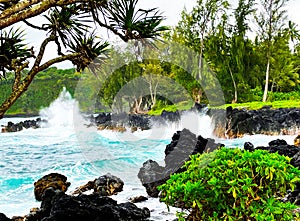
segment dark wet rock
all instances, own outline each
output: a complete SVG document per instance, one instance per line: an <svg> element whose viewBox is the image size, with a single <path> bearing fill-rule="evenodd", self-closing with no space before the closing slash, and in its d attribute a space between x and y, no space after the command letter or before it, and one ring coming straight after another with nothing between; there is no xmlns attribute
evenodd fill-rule
<svg viewBox="0 0 300 221"><path fill-rule="evenodd" d="M12 220L8 218L5 214L1 213L0 214L0 221L10 221Z"/></svg>
<svg viewBox="0 0 300 221"><path fill-rule="evenodd" d="M140 221L147 220L150 216L150 212L148 208L139 208L131 202L118 204L115 200L105 196L101 196L99 192L102 192L103 187L111 188L112 187L121 191L119 184L115 186L115 183L122 183L123 188L123 182L118 178L109 174L107 174L88 183L87 189L96 188L94 193L90 195L86 195L82 193L76 196L74 195L68 195L61 189L52 186L44 190L41 197L41 204L40 208L36 208L30 212L30 214L26 216L26 221L98 221L102 220L109 221ZM59 174L50 174L43 177L35 183L46 180L46 182L56 180L54 177L57 177L66 182L66 177Z"/></svg>
<svg viewBox="0 0 300 221"><path fill-rule="evenodd" d="M146 189L147 194L152 197L158 197L159 191L157 190L157 186L158 186L166 182L166 181L169 177L167 176L166 178L165 173L165 168L159 165L156 161L151 160L147 160L149 161L144 162L142 167L140 169L138 175L138 177Z"/></svg>
<svg viewBox="0 0 300 221"><path fill-rule="evenodd" d="M275 146L284 145L288 145L286 141L282 139L276 139L278 140L274 140L270 142L269 141L269 146Z"/></svg>
<svg viewBox="0 0 300 221"><path fill-rule="evenodd" d="M295 137L294 141L294 145L300 147L300 135L299 135Z"/></svg>
<svg viewBox="0 0 300 221"><path fill-rule="evenodd" d="M94 192L98 193L102 196L110 196L122 191L123 190L124 182L119 178L109 173L103 176L102 176L95 180L94 191Z"/></svg>
<svg viewBox="0 0 300 221"><path fill-rule="evenodd" d="M55 190L60 190L64 192L66 192L71 183L67 182L67 177L63 175L56 173L52 173L47 175L46 175L34 183L34 193L36 200L40 201L42 200L42 196L47 189L52 188Z"/></svg>
<svg viewBox="0 0 300 221"><path fill-rule="evenodd" d="M300 168L300 149L292 158L290 162L291 166L292 164L293 166L298 168L299 170Z"/></svg>
<svg viewBox="0 0 300 221"><path fill-rule="evenodd" d="M8 122L6 126L4 126L3 130L2 128L2 132L17 132L23 130L25 127L25 129L34 128L32 129L40 128L42 122L46 122L47 121L40 119L42 118L38 118L35 120L26 120L18 123Z"/></svg>
<svg viewBox="0 0 300 221"><path fill-rule="evenodd" d="M123 128L127 127L141 129L141 130L145 130L150 129L150 123L149 118L151 118L147 115L129 114L124 113L118 114L112 114L102 113L95 117L94 122L98 127L100 129L106 129L110 130L116 128Z"/></svg>
<svg viewBox="0 0 300 221"><path fill-rule="evenodd" d="M143 130L147 130L150 129L150 125L149 116L147 115L129 115L129 126L132 128L139 128Z"/></svg>
<svg viewBox="0 0 300 221"><path fill-rule="evenodd" d="M300 152L300 148L293 145L279 145L277 146L266 146L268 147L260 146L259 146L254 149L266 150L270 152L270 153L274 153L278 152L278 154L290 157L291 158L298 153L299 150Z"/></svg>
<svg viewBox="0 0 300 221"><path fill-rule="evenodd" d="M219 111L214 111L213 113L209 113L212 117L216 126L214 130L216 135L220 137L236 138L244 136L246 134L252 135L256 134L277 135L281 134L288 135L292 135L299 131L300 127L300 108L272 109L268 106L258 110L236 109L237 108L228 107L225 112ZM221 126L225 124L225 127Z"/></svg>
<svg viewBox="0 0 300 221"><path fill-rule="evenodd" d="M158 197L159 193L157 186L161 185L167 180L171 174L176 173L183 171L182 167L185 162L189 160L191 155L199 153L201 154L205 151L212 151L219 147L224 145L220 144L216 144L213 139L206 139L198 135L198 137L187 129L183 129L182 131L178 131L173 135L171 143L166 146L165 153L165 167L160 166L157 162L150 160L146 161L143 165L138 174L138 178L140 179L148 194L152 197Z"/></svg>
<svg viewBox="0 0 300 221"><path fill-rule="evenodd" d="M11 219L11 220L16 221L24 221L25 217L23 216L13 216Z"/></svg>
<svg viewBox="0 0 300 221"><path fill-rule="evenodd" d="M97 126L99 130L105 130L103 129L118 131L117 127L118 128L122 128L126 129L128 127L129 129L130 127L132 132L137 131L138 129L142 130L146 130L150 129L153 122L163 125L167 122L175 122L179 120L180 120L180 113L179 111L173 112L169 112L164 110L161 115L157 116L150 116L146 114L133 114L121 113L117 114L105 113L101 113L93 119L92 120L93 123Z"/></svg>
<svg viewBox="0 0 300 221"><path fill-rule="evenodd" d="M287 195L281 200L284 202L289 202L299 206L300 204L300 183L298 183L295 188L294 191L288 190Z"/></svg>
<svg viewBox="0 0 300 221"><path fill-rule="evenodd" d="M193 108L192 109L192 110L196 110L200 112L203 112L204 109L208 107L206 106L208 105L204 104L195 103Z"/></svg>
<svg viewBox="0 0 300 221"><path fill-rule="evenodd" d="M172 122L174 122L180 120L180 115L179 111L174 112L170 112L163 110L161 114L161 117L165 120Z"/></svg>
<svg viewBox="0 0 300 221"><path fill-rule="evenodd" d="M249 142L246 142L244 145L244 149L249 151L260 150L266 150L270 152L271 153L276 153L276 152L281 155L287 156L291 158L293 158L291 162L292 166L293 164L292 162L297 162L299 157L299 164L300 162L300 155L298 156L300 149L300 147L299 147L292 145L288 145L286 141L284 140L278 139L270 142L269 141L269 146L259 146L255 148L253 144Z"/></svg>
<svg viewBox="0 0 300 221"><path fill-rule="evenodd" d="M95 123L98 125L106 124L111 121L111 114L107 113L99 113L101 114L97 114L99 115L95 117Z"/></svg>
<svg viewBox="0 0 300 221"><path fill-rule="evenodd" d="M77 196L73 196L67 195L61 191L52 189L48 189L44 196L42 205L41 210L36 212L35 215L31 214L27 217L27 221L37 221L39 220L46 221L98 221L102 220L109 221L124 221L145 220L150 217L150 213L149 209L145 208L141 209L136 206L132 203L127 203L119 204L114 200L108 197L103 197L98 194L87 195L83 194ZM47 199L47 203L43 202Z"/></svg>
<svg viewBox="0 0 300 221"><path fill-rule="evenodd" d="M119 178L108 173L108 174L101 176L93 181L90 181L86 184L80 187L73 192L73 194L79 194L85 192L89 190L94 190L94 193L97 193L102 196L110 196L122 191L123 190L124 182Z"/></svg>
<svg viewBox="0 0 300 221"><path fill-rule="evenodd" d="M136 203L143 202L148 200L148 198L144 196L136 196L138 197L134 197L129 199L132 203Z"/></svg>
<svg viewBox="0 0 300 221"><path fill-rule="evenodd" d="M244 145L244 149L250 151L254 151L254 149L255 149L253 144L250 142L245 142Z"/></svg>

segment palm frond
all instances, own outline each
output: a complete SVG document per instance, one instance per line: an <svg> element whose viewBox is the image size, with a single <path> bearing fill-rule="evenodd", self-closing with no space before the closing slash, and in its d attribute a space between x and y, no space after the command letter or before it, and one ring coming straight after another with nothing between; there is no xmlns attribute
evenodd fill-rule
<svg viewBox="0 0 300 221"><path fill-rule="evenodd" d="M49 15L44 15L44 17L48 20L48 24L43 25L43 28L47 30L51 33L55 32L65 47L69 42L71 38L75 38L79 35L83 35L88 28L90 28L89 24L87 23L92 21L87 18L89 18L88 14L83 13L79 13L77 6L75 4L60 8L57 7L52 10L51 11Z"/></svg>
<svg viewBox="0 0 300 221"><path fill-rule="evenodd" d="M26 45L24 42L24 38L25 34L24 31L19 28L15 29L12 28L8 30L0 30L0 70L2 73L0 77L5 77L6 70L8 70L12 71L13 67L12 62L14 61L16 65L20 65L23 62L29 58L34 56L32 50L26 47Z"/></svg>
<svg viewBox="0 0 300 221"><path fill-rule="evenodd" d="M81 71L88 67L89 68L90 68L93 73L96 73L97 69L101 66L106 59L109 51L111 50L108 48L109 44L110 43L106 42L97 41L97 37L94 32L90 34L82 36L81 35L77 36L71 43L70 41L68 45L70 49L69 52L81 54L76 58L71 61L77 67L77 71Z"/></svg>
<svg viewBox="0 0 300 221"><path fill-rule="evenodd" d="M109 24L108 24L112 29L117 30L119 34L123 36L123 40L127 41L132 39L139 40L146 38L149 39L155 39L159 37L162 33L164 31L168 30L168 28L164 26L161 26L161 22L166 18L162 16L157 8L152 8L148 10L141 9L137 9L138 0L111 0L107 5L105 9L105 17L107 17Z"/></svg>

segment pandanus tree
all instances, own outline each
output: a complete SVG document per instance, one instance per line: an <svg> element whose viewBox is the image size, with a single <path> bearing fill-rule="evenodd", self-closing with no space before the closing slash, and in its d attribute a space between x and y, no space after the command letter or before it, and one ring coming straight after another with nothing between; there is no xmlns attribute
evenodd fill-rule
<svg viewBox="0 0 300 221"><path fill-rule="evenodd" d="M88 67L96 67L92 64L100 65L109 55L109 43L100 39L97 34L99 27L104 28L116 35L126 42L133 40L139 40L143 43L152 44L152 40L159 37L161 33L168 29L160 24L164 19L157 8L153 8L146 10L137 8L137 0L59 0L55 1L51 0L0 0L0 76L1 80L5 80L8 74L13 75L13 79L11 94L3 102L0 106L0 120L5 113L28 88L36 75L40 72L55 64L65 61L71 61L79 72ZM39 49L29 47L25 42L25 31L18 28L20 25L38 30L44 37L40 43ZM57 49L56 57L47 60L45 54L50 44L52 48L53 42ZM41 17L38 24L31 23L33 17Z"/></svg>

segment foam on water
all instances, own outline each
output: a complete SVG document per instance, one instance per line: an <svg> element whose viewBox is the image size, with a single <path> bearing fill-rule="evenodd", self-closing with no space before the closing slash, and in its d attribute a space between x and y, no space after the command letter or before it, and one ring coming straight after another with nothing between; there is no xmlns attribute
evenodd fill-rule
<svg viewBox="0 0 300 221"><path fill-rule="evenodd" d="M113 198L121 202L125 202L131 197L142 195L146 196L146 192L137 178L138 171L144 161L150 159L163 162L165 146L170 142L173 133L184 128L188 128L193 132L204 137L211 137L212 131L211 120L207 115L188 112L183 114L179 123L169 123L165 126L154 125L151 130L143 131L120 133L109 131L98 131L94 128L81 132L77 124L83 125L87 123L79 113L78 105L68 92L64 89L58 98L47 108L41 111L41 117L48 119L48 124L44 128L36 129L30 129L15 133L0 134L0 212L4 213L10 217L14 215L26 215L32 207L39 207L40 203L35 201L33 191L33 183L42 176L52 172L57 172L66 175L72 184L69 190L71 192L77 187L108 172L118 176L125 181L124 191ZM169 214L165 205L161 203L156 199L151 199L137 205L141 207L147 206L152 212L152 220L171 220L175 218L174 208ZM256 135L234 140L219 140L229 146L242 146L245 141L249 141L256 145L266 145L269 141L278 138L269 136ZM285 136L281 137L291 143L293 137ZM26 120L19 118L12 121L16 122ZM0 124L4 124L9 120L3 119ZM86 141L89 145L81 145Z"/></svg>

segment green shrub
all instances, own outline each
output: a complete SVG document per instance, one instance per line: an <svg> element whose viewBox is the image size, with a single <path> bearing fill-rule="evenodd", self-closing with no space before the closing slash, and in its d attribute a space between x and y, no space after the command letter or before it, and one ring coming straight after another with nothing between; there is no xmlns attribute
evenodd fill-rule
<svg viewBox="0 0 300 221"><path fill-rule="evenodd" d="M268 95L268 101L272 101L270 102L277 101L294 100L300 100L300 92L298 91L294 91L290 92L287 92L289 93L283 92L269 92Z"/></svg>
<svg viewBox="0 0 300 221"><path fill-rule="evenodd" d="M287 190L295 188L295 183L299 181L300 171L289 164L290 159L276 153L271 155L268 151L258 150L252 152L236 149L223 148L210 153L191 156L191 160L185 164L186 171L184 172L172 175L167 182L159 187L161 191L161 200L168 205L190 210L190 214L186 220L275 220L292 220L293 216L292 210L296 207L289 203L283 203L279 199L285 195ZM182 213L178 213L181 221L183 219Z"/></svg>

